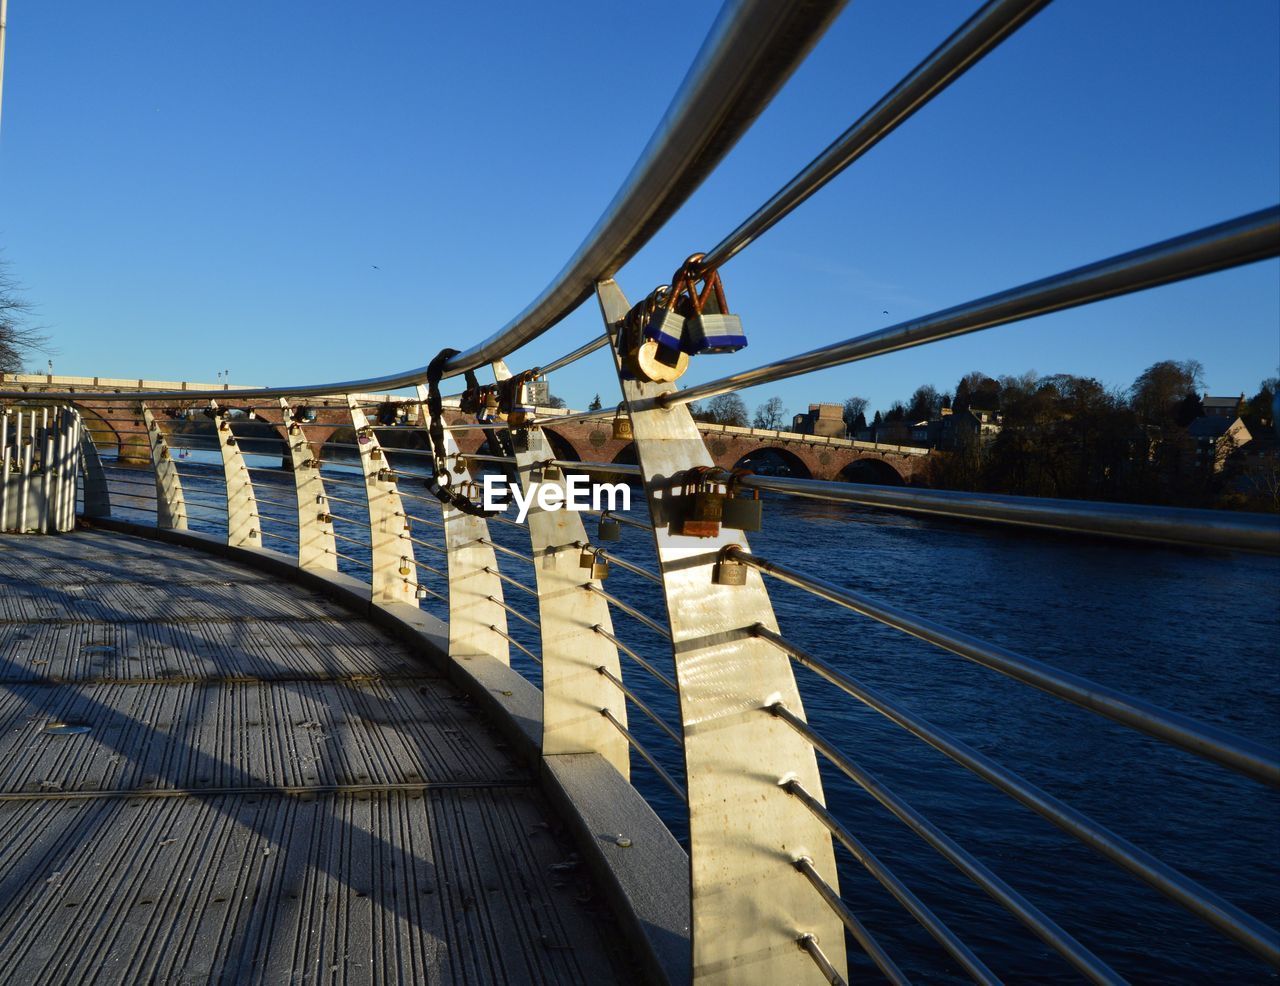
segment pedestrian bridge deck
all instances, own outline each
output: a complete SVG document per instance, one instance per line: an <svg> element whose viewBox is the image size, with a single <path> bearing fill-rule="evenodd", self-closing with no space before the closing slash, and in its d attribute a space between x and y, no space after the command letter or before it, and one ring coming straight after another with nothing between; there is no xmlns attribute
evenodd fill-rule
<svg viewBox="0 0 1280 986"><path fill-rule="evenodd" d="M629 979L629 960L534 781L464 695L401 645L327 598L221 559L120 534L84 531L60 537L13 537L0 542L0 968L9 982L482 982L559 983ZM56 722L89 731L51 733Z"/></svg>

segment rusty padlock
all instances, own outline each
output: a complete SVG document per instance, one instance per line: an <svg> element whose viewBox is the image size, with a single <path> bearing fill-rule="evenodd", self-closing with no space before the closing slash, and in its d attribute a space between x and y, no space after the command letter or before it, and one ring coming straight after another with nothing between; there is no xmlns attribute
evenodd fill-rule
<svg viewBox="0 0 1280 986"><path fill-rule="evenodd" d="M687 260L681 272L694 312L685 319L682 343L685 352L691 354L707 353L712 354L736 352L746 347L747 342L739 316L729 313L722 282L717 270L698 271L703 254L695 254ZM704 281L702 291L696 290L696 281L699 277Z"/></svg>
<svg viewBox="0 0 1280 986"><path fill-rule="evenodd" d="M711 467L692 467L684 476L680 501L680 516L678 520L673 519L669 527L669 533L701 538L714 537L719 534L726 497L721 480L717 478L717 470Z"/></svg>

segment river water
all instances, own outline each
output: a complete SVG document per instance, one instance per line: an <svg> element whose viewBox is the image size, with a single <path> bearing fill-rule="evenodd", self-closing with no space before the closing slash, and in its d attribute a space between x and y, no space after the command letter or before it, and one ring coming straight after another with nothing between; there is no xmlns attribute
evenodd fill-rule
<svg viewBox="0 0 1280 986"><path fill-rule="evenodd" d="M751 536L752 551L1024 654L1276 747L1280 738L1280 559L1168 549L878 513L848 506L770 496L765 505L765 530ZM782 634L987 754L1267 923L1280 925L1280 794L788 586L768 581ZM1145 983L1256 983L1277 981L1275 973L1218 933L901 729L801 667L796 670L807 715L816 729L945 831L1123 976ZM823 763L825 793L831 810L999 975L1010 982L1077 983L1081 976L860 789ZM841 849L841 894L910 978L931 983L967 982L960 970L902 908ZM224 534L217 453L195 452L179 463L193 497L193 528ZM633 780L680 839L688 832L683 806L638 756L633 758ZM635 620L615 611L615 632L645 658L672 675L670 645ZM670 738L632 709L632 730L675 778L684 780L680 752ZM650 614L663 615L659 587L615 567L607 588ZM673 694L624 656L627 682L670 722L680 722ZM655 564L648 534L626 526L611 551L648 568ZM260 472L253 475L261 496L292 503L292 479L283 472ZM264 534L296 535L290 508L262 503ZM494 540L527 553L527 534L505 524L491 524ZM354 486L330 485L331 494L362 502L359 473L333 473ZM879 980L878 972L850 941L851 976ZM504 572L532 584L533 573L515 559L499 556ZM513 619L511 633L537 654L536 631ZM539 683L538 665L513 651L512 665ZM438 520L436 504L409 500L409 512ZM414 537L439 543L439 529L415 522ZM360 523L339 520L338 533L367 538ZM335 516L359 518L361 507L334 502ZM249 456L251 465L279 468L279 457ZM420 548L417 559L437 568L443 556ZM149 473L111 469L112 478L148 479ZM368 551L343 542L338 550L364 560ZM292 544L266 536L263 546L289 552ZM403 456L395 463L404 474L422 463ZM445 591L432 574L422 573L423 585ZM430 598L423 607L444 617L444 606ZM429 497L412 479L401 490ZM363 578L367 574L345 559L341 567ZM150 509L124 517L150 520Z"/></svg>

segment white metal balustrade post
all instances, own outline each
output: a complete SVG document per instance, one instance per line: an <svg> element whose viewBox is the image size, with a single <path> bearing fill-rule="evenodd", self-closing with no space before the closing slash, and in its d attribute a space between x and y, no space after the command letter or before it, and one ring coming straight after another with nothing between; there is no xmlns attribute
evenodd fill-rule
<svg viewBox="0 0 1280 986"><path fill-rule="evenodd" d="M348 394L347 399L365 481L370 535L372 601L376 604L405 603L417 609L418 603L413 583L417 580L413 545L408 536L408 522L396 485L395 475L386 459L377 437L355 395Z"/></svg>
<svg viewBox="0 0 1280 986"><path fill-rule="evenodd" d="M167 440L149 406L144 403L141 408L149 444L155 477L157 499L156 506L158 528L185 530L188 526L187 511L181 482L176 465L172 458Z"/></svg>
<svg viewBox="0 0 1280 986"><path fill-rule="evenodd" d="M491 545L489 527L485 518L465 513L444 502L442 512L449 581L449 657L456 659L479 654L489 655L508 665L510 661L510 644L504 635L508 628L507 613L501 604L505 599L495 550ZM447 429L444 433L446 454L453 486L462 486L472 481L470 470L460 458L458 446ZM419 386L418 398L425 403L426 391Z"/></svg>
<svg viewBox="0 0 1280 986"><path fill-rule="evenodd" d="M593 628L598 626L612 634L613 628L607 600L585 587L593 581L589 570L580 566L581 545L588 543L580 513L568 509L544 510L533 493L540 487L558 487L562 504L567 496L564 471L540 465L554 457L547 439L539 428L511 438L527 447L515 450L516 468L523 491L532 498L527 517L537 589L541 644L543 702L543 756L597 752L629 779L629 745L624 735L600 713L607 708L621 725L627 725L626 696L600 669L621 680L617 646Z"/></svg>
<svg viewBox="0 0 1280 986"><path fill-rule="evenodd" d="M11 420L14 416L6 407L0 414L0 532L9 531L8 511L11 507L13 496L11 489L13 484L11 479L12 473L11 463L12 455L10 446Z"/></svg>
<svg viewBox="0 0 1280 986"><path fill-rule="evenodd" d="M297 421L286 397L279 398L283 423L286 433L285 442L289 453L296 494L298 542L298 566L305 570L334 572L338 570L336 546L332 516L319 464L319 457L306 435L304 424Z"/></svg>
<svg viewBox="0 0 1280 986"><path fill-rule="evenodd" d="M54 430L50 426L49 407L41 407L40 412L40 427L37 433L37 446L39 450L40 468L38 502L39 507L36 517L36 529L40 534L48 533L51 517L49 509L53 494L53 475L52 471L55 459L56 438Z"/></svg>
<svg viewBox="0 0 1280 986"><path fill-rule="evenodd" d="M259 511L250 475L245 465L244 458L228 418L214 400L210 405L223 468L226 499L227 525L227 545L234 547L260 547L262 542Z"/></svg>
<svg viewBox="0 0 1280 986"><path fill-rule="evenodd" d="M829 887L839 887L831 836L815 815L779 786L793 778L820 802L823 798L814 746L765 709L778 701L800 718L803 710L788 657L750 632L753 626L777 627L770 600L758 572L748 571L744 586L716 585L711 576L718 551L729 544L748 545L742 532L724 529L714 538L675 536L655 521L654 534L671 629L682 720L689 809L693 963L693 981L698 984L791 983L812 981L816 971L810 956L797 944L803 935L813 935L836 970L846 968L843 924L793 863L806 856ZM714 465L696 425L684 404L666 408L633 405L675 389L673 384L640 383L623 373L616 330L630 307L615 281L597 284L598 300L615 348L624 397L631 412L635 448L652 517L659 517L672 478L693 467Z"/></svg>
<svg viewBox="0 0 1280 986"><path fill-rule="evenodd" d="M24 415L20 410L18 417L18 437L19 474L16 530L21 533L28 532L27 522L30 493L33 452L35 437L35 421L34 410ZM24 434L24 420L26 427Z"/></svg>
<svg viewBox="0 0 1280 986"><path fill-rule="evenodd" d="M83 480L84 502L83 512L86 517L109 517L111 513L109 489L106 476L96 444L89 429L82 427L78 444Z"/></svg>

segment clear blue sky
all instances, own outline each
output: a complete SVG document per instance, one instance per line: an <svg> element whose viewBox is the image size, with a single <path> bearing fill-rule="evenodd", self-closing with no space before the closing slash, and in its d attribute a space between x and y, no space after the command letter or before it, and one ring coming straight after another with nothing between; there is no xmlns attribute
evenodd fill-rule
<svg viewBox="0 0 1280 986"><path fill-rule="evenodd" d="M544 286L594 223L649 136L718 10L714 2L473 4L407 2L196 4L158 0L92 4L11 0L0 149L0 245L59 349L56 372L208 381L226 367L238 383L281 384L376 375L424 363L443 346L462 346L504 324ZM752 345L740 355L697 359L685 382L711 378L1266 206L1280 199L1280 6L1272 0L1059 0L925 110L723 270L732 308L742 314ZM749 405L779 393L791 409L861 393L882 408L926 382L949 390L963 373L1076 372L1122 386L1158 358L1200 359L1214 393L1250 392L1280 364L1280 264L1271 262L746 392ZM977 7L957 0L855 0L716 175L618 278L633 300L665 280L686 254L709 247L832 139ZM599 314L590 303L511 361L514 368L553 359L599 331ZM604 355L562 373L553 388L575 405L618 392Z"/></svg>

